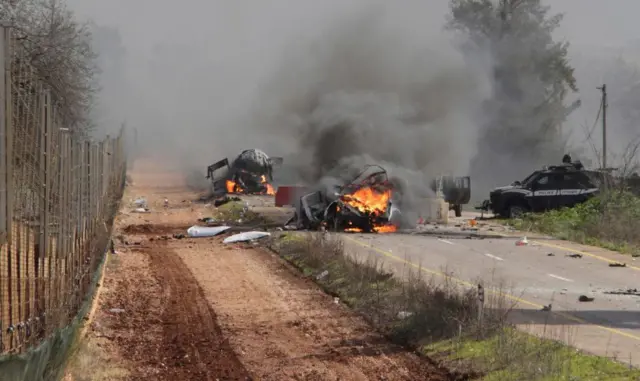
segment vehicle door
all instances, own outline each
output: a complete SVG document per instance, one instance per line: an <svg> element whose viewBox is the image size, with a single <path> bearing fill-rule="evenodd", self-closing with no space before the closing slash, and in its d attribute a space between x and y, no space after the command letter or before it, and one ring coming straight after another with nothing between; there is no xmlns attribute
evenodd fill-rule
<svg viewBox="0 0 640 381"><path fill-rule="evenodd" d="M585 173L579 172L569 172L562 175L562 178L560 186L560 196L559 198L560 202L558 207L572 207L587 200L590 197L598 190L598 188Z"/></svg>
<svg viewBox="0 0 640 381"><path fill-rule="evenodd" d="M532 211L537 212L558 208L559 206L559 183L561 179L561 175L556 173L545 173L538 177L531 185L531 192L530 202Z"/></svg>

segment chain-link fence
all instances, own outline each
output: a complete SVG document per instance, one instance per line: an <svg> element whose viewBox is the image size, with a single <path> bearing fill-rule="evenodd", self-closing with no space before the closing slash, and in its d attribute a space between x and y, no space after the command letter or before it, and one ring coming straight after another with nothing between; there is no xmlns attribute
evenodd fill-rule
<svg viewBox="0 0 640 381"><path fill-rule="evenodd" d="M1 27L0 32L0 74L0 117L0 354L21 354L36 348L68 326L77 316L93 285L94 275L102 261L108 244L114 217L124 186L126 165L122 130L117 138L108 138L100 142L81 140L70 130L59 125L60 115L56 105L55 91L48 89L37 77L18 41L12 37L10 28Z"/></svg>

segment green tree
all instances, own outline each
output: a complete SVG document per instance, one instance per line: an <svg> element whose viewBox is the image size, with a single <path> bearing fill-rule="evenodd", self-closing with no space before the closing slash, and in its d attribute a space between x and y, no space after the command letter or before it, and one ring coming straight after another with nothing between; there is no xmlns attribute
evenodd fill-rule
<svg viewBox="0 0 640 381"><path fill-rule="evenodd" d="M522 172L536 166L560 160L566 145L566 139L562 129L562 124L570 113L581 104L577 101L570 105L565 104L568 94L578 91L573 69L568 60L568 42L555 42L552 35L564 16L560 14L550 14L550 7L542 5L540 0L451 0L450 5L451 12L447 27L463 38L461 48L470 63L488 62L493 84L493 94L483 107L483 115L477 157L473 162L471 172L477 178L486 177L486 166L491 165L499 176L492 176L487 186L495 186L497 181L513 181L527 174ZM494 168L500 163L505 163L504 168Z"/></svg>
<svg viewBox="0 0 640 381"><path fill-rule="evenodd" d="M28 64L35 69L35 74L51 89L54 102L58 105L58 111L65 126L84 136L92 126L90 110L93 105L95 95L99 88L96 81L97 67L95 63L96 56L91 43L92 38L89 24L77 22L74 14L66 5L65 0L0 0L0 20L13 26L13 32L22 50L22 55L14 57L14 67L19 67L23 64Z"/></svg>

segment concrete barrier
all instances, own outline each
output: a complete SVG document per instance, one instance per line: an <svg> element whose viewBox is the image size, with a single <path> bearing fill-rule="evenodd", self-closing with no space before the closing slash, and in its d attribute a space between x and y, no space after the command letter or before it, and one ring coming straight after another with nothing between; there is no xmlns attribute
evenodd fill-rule
<svg viewBox="0 0 640 381"><path fill-rule="evenodd" d="M447 224L449 215L449 204L441 198L424 198L418 202L416 207L418 222L420 224L432 223Z"/></svg>

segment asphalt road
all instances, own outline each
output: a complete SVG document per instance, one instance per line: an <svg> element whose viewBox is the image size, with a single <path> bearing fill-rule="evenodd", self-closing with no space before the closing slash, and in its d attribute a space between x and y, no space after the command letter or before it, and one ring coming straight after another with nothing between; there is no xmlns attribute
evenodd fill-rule
<svg viewBox="0 0 640 381"><path fill-rule="evenodd" d="M612 357L640 367L640 295L612 295L605 292L640 288L640 264L629 256L555 240L530 240L529 246L515 246L515 238L466 239L462 237L440 237L432 235L381 234L342 234L351 254L363 258L374 256L401 275L409 268L422 271L427 276L444 279L447 273L459 284L474 287L482 280L487 291L493 289L513 304L512 320L522 328L560 340L592 353ZM590 302L581 302L577 299L582 295L595 299ZM626 263L628 267L609 267L614 262ZM542 307L550 304L552 313L542 311Z"/></svg>
<svg viewBox="0 0 640 381"><path fill-rule="evenodd" d="M341 234L349 253L362 259L374 257L402 277L410 269L423 272L425 276L443 280L448 277L461 285L475 288L479 282L484 283L488 299L499 294L501 299L510 303L512 321L522 329L562 341L593 354L612 357L640 368L640 295L618 295L605 293L640 288L640 259L600 249L542 237L529 236L529 246L516 246L515 242L522 235L495 224L481 222L477 227L478 233L487 237L483 239L469 239L463 229L466 220L480 215L465 212L462 218L451 218L449 226L427 227L431 234ZM281 221L291 214L291 209L274 208L271 199L246 197L253 210ZM581 302L577 299L583 295L594 299L590 302ZM609 267L613 263L625 263L627 267ZM541 309L551 303L551 313ZM491 235L513 236L505 238L491 238Z"/></svg>

